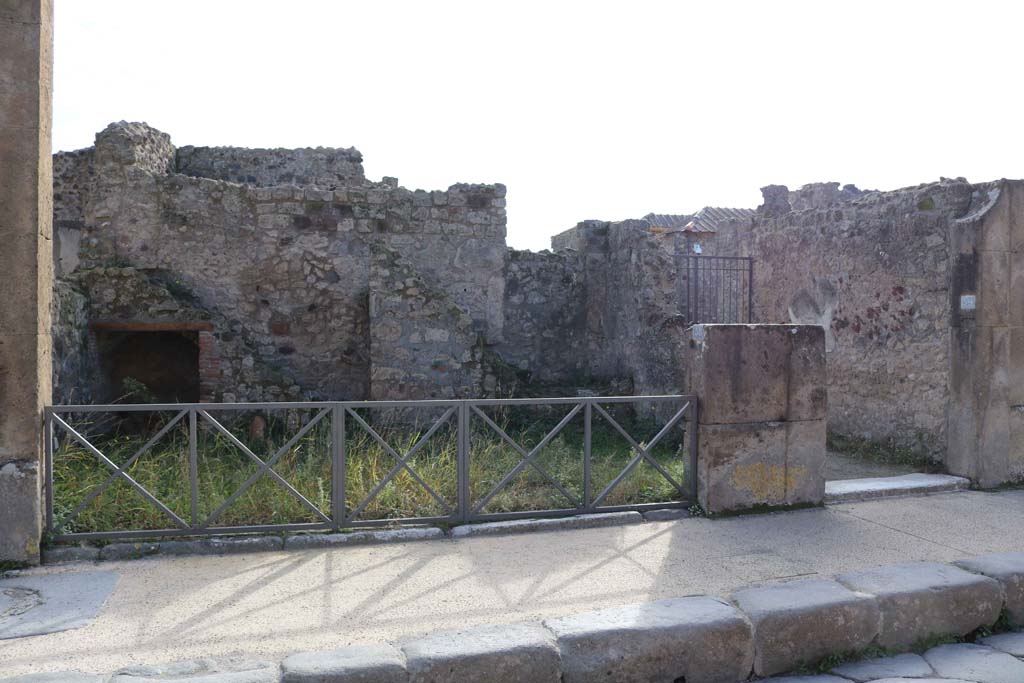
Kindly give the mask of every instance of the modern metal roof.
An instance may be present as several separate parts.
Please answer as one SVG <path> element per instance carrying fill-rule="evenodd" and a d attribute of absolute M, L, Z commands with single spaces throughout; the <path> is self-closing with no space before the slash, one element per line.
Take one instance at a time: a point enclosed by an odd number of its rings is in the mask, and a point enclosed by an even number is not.
<path fill-rule="evenodd" d="M 644 216 L 644 220 L 648 221 L 652 227 L 676 231 L 700 233 L 712 233 L 717 232 L 719 223 L 727 220 L 746 219 L 750 217 L 756 212 L 752 209 L 746 209 L 711 207 L 706 207 L 691 215 L 667 214 L 656 214 L 652 213 Z"/>

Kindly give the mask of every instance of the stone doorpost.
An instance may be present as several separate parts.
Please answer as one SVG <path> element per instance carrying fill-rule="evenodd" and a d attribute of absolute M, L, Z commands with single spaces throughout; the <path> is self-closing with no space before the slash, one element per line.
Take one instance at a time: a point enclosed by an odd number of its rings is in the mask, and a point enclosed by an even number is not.
<path fill-rule="evenodd" d="M 53 288 L 51 235 L 52 213 L 51 121 L 52 53 L 52 0 L 0 0 L 0 207 L 0 561 L 38 562 L 42 523 L 41 486 L 42 408 L 51 401 L 50 307 Z"/>
<path fill-rule="evenodd" d="M 820 505 L 824 500 L 827 404 L 825 338 L 823 327 L 815 325 L 776 325 L 708 324 L 691 326 L 687 355 L 688 385 L 700 402 L 698 425 L 698 501 L 708 514 L 797 506 Z"/>

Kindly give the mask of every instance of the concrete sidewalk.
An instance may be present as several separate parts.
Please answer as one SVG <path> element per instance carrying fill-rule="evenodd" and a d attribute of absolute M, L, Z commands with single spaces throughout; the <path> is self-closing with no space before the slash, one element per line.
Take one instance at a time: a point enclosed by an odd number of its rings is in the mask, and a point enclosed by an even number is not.
<path fill-rule="evenodd" d="M 121 575 L 115 591 L 95 622 L 81 630 L 0 641 L 0 675 L 72 669 L 107 673 L 121 666 L 234 655 L 278 659 L 294 651 L 323 649 L 487 623 L 532 620 L 622 604 L 695 594 L 724 594 L 748 584 L 918 560 L 950 561 L 967 555 L 1024 550 L 1024 490 L 992 493 L 968 492 L 838 505 L 822 509 L 717 520 L 693 519 L 619 527 L 512 536 L 245 555 L 166 558 L 101 564 Z M 32 573 L 95 570 L 93 564 L 36 570 Z"/>

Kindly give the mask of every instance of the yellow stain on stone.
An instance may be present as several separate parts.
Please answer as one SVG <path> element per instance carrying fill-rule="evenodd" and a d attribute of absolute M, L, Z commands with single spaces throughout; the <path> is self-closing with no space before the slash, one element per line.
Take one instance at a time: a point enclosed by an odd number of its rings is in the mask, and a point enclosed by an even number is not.
<path fill-rule="evenodd" d="M 778 502 L 784 499 L 787 491 L 794 489 L 799 482 L 806 476 L 806 467 L 786 467 L 782 465 L 772 465 L 764 463 L 752 463 L 739 466 L 732 472 L 731 478 L 733 486 L 738 490 L 746 492 L 756 501 L 766 503 Z"/>

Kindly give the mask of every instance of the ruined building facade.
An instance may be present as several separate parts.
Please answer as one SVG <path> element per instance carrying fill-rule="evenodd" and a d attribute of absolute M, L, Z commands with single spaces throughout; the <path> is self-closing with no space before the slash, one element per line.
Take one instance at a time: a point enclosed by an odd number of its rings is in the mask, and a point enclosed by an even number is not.
<path fill-rule="evenodd" d="M 167 135 L 142 124 L 118 123 L 98 134 L 93 148 L 54 155 L 54 248 L 58 273 L 54 325 L 56 397 L 63 402 L 107 402 L 125 394 L 128 379 L 143 381 L 157 399 L 220 401 L 434 398 L 575 393 L 582 390 L 646 394 L 685 391 L 683 328 L 693 320 L 684 307 L 691 254 L 749 257 L 754 261 L 753 295 L 739 316 L 746 321 L 822 323 L 829 348 L 829 427 L 834 430 L 943 456 L 956 436 L 950 434 L 949 397 L 973 381 L 956 348 L 987 348 L 994 363 L 1024 344 L 1016 301 L 1024 301 L 1023 237 L 1011 202 L 1018 184 L 949 180 L 892 192 L 866 192 L 828 182 L 791 192 L 783 187 L 766 187 L 764 204 L 756 210 L 706 209 L 690 215 L 653 214 L 625 222 L 586 221 L 552 239 L 552 252 L 519 251 L 507 248 L 504 186 L 456 184 L 443 191 L 406 190 L 393 179 L 369 181 L 355 149 L 264 150 L 174 147 Z M 1022 430 L 1024 399 L 1006 388 L 986 402 L 1007 406 L 998 430 Z M 960 310 L 963 296 L 975 297 L 971 311 Z M 971 426 L 976 437 L 993 425 Z"/>

